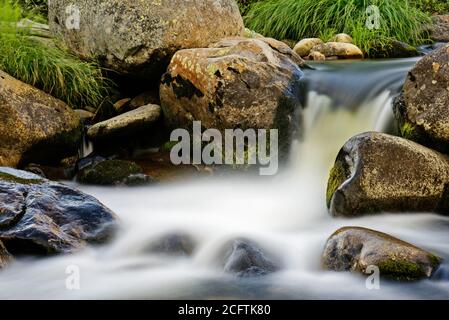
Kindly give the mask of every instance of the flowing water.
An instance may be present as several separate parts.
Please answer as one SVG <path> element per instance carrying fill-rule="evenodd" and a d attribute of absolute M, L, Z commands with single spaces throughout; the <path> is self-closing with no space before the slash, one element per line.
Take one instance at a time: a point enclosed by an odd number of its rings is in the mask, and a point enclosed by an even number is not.
<path fill-rule="evenodd" d="M 335 62 L 315 65 L 316 70 L 307 70 L 305 125 L 304 141 L 295 144 L 290 163 L 277 177 L 268 179 L 253 179 L 247 176 L 182 181 L 163 185 L 129 189 L 119 188 L 79 187 L 84 191 L 95 196 L 120 216 L 123 228 L 115 241 L 103 247 L 87 249 L 77 254 L 41 260 L 20 260 L 0 274 L 0 298 L 39 298 L 64 299 L 81 298 L 88 299 L 103 298 L 122 299 L 139 298 L 170 299 L 198 298 L 289 299 L 386 299 L 449 298 L 449 264 L 445 263 L 431 280 L 405 284 L 381 280 L 379 291 L 366 289 L 366 277 L 356 274 L 331 272 L 320 269 L 320 256 L 327 238 L 339 227 L 350 225 L 367 227 L 388 233 L 432 251 L 449 260 L 449 219 L 431 214 L 390 214 L 354 219 L 335 219 L 329 216 L 325 204 L 325 192 L 328 173 L 341 146 L 353 135 L 370 130 L 388 131 L 392 124 L 391 98 L 399 90 L 408 71 L 417 59 L 353 62 Z M 273 255 L 282 266 L 282 270 L 269 276 L 250 279 L 239 279 L 223 272 L 223 248 L 230 240 L 242 237 L 251 239 Z M 170 232 L 184 232 L 195 239 L 196 247 L 191 257 L 168 257 L 149 253 L 144 249 L 159 237 Z M 66 285 L 66 267 L 72 265 L 80 269 L 80 290 L 67 290 Z"/>

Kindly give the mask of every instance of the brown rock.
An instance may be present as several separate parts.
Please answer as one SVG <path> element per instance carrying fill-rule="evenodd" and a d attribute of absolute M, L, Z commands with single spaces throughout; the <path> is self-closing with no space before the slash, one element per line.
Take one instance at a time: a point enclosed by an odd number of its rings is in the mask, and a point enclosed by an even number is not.
<path fill-rule="evenodd" d="M 431 36 L 434 41 L 441 42 L 449 42 L 449 14 L 447 15 L 436 15 L 432 17 L 433 22 L 434 24 L 432 30 Z"/>
<path fill-rule="evenodd" d="M 321 53 L 327 57 L 336 56 L 342 59 L 359 59 L 363 58 L 363 53 L 358 47 L 354 45 L 349 43 L 337 42 L 328 42 L 328 43 L 317 45 L 312 48 L 312 51 L 316 51 Z"/>
<path fill-rule="evenodd" d="M 303 39 L 296 44 L 293 50 L 296 53 L 302 57 L 308 56 L 311 51 L 312 48 L 317 45 L 323 44 L 322 40 L 318 38 L 305 38 L 307 39 Z"/>

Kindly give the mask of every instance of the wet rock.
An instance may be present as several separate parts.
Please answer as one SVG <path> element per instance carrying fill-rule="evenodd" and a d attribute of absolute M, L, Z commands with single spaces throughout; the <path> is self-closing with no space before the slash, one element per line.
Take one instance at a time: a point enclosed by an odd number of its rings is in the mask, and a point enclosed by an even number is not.
<path fill-rule="evenodd" d="M 161 108 L 157 105 L 147 105 L 125 113 L 108 120 L 96 124 L 89 128 L 87 134 L 90 139 L 94 140 L 100 140 L 113 139 L 116 137 L 130 136 L 151 129 L 154 124 L 161 118 Z"/>
<path fill-rule="evenodd" d="M 63 40 L 70 49 L 82 57 L 102 60 L 107 67 L 124 74 L 130 74 L 158 78 L 164 71 L 174 53 L 180 49 L 204 47 L 223 38 L 231 36 L 240 36 L 244 30 L 243 21 L 236 3 L 232 0 L 194 0 L 190 1 L 180 0 L 161 1 L 107 0 L 54 0 L 49 3 L 49 19 L 51 32 Z M 75 5 L 79 10 L 80 21 L 79 28 L 66 28 L 66 22 L 68 17 L 67 10 L 71 5 Z"/>
<path fill-rule="evenodd" d="M 350 35 L 343 33 L 341 33 L 336 35 L 331 39 L 331 43 L 332 42 L 346 43 L 353 44 L 353 39 Z"/>
<path fill-rule="evenodd" d="M 41 91 L 19 81 L 0 70 L 0 166 L 14 167 L 32 162 L 52 163 L 57 162 L 63 158 L 77 153 L 82 136 L 82 127 L 80 119 L 73 110 L 64 103 Z"/>
<path fill-rule="evenodd" d="M 195 247 L 195 243 L 193 239 L 187 234 L 181 233 L 172 233 L 164 236 L 153 243 L 149 247 L 146 251 L 154 253 L 171 255 L 178 256 L 191 256 L 193 252 Z"/>
<path fill-rule="evenodd" d="M 224 268 L 225 272 L 232 273 L 239 277 L 250 277 L 263 276 L 275 272 L 281 268 L 278 265 L 272 261 L 272 259 L 265 254 L 262 249 L 257 246 L 256 244 L 244 239 L 233 240 L 226 257 Z"/>
<path fill-rule="evenodd" d="M 7 266 L 7 264 L 9 264 L 12 259 L 12 257 L 5 247 L 4 246 L 2 242 L 0 240 L 0 269 L 1 269 Z"/>
<path fill-rule="evenodd" d="M 381 276 L 395 280 L 404 281 L 409 281 L 418 280 L 431 277 L 437 269 L 443 259 L 431 253 L 384 233 L 364 228 L 354 227 L 345 227 L 335 232 L 327 241 L 322 257 L 322 264 L 324 268 L 336 271 L 348 271 L 359 272 L 363 274 L 371 274 L 372 271 L 366 269 L 372 265 L 378 268 Z"/>
<path fill-rule="evenodd" d="M 301 112 L 299 97 L 300 93 L 300 80 L 303 74 L 297 65 L 303 65 L 304 61 L 285 44 L 273 39 L 239 39 L 227 39 L 213 45 L 209 48 L 183 50 L 176 53 L 166 73 L 163 77 L 160 89 L 162 107 L 167 125 L 172 128 L 192 129 L 192 121 L 201 121 L 203 127 L 222 130 L 239 128 L 245 130 L 249 128 L 256 129 L 279 129 L 280 148 L 291 141 L 291 136 L 297 129 Z"/>
<path fill-rule="evenodd" d="M 0 168 L 0 241 L 13 256 L 22 255 L 42 255 L 72 252 L 81 248 L 90 243 L 100 243 L 110 238 L 117 226 L 117 218 L 111 211 L 94 198 L 68 186 L 47 180 L 39 176 L 24 171 L 20 171 L 8 168 Z"/>
<path fill-rule="evenodd" d="M 153 180 L 148 176 L 144 174 L 142 168 L 133 162 L 121 160 L 104 160 L 106 161 L 99 162 L 85 168 L 80 171 L 77 176 L 77 180 L 81 183 L 85 184 L 100 185 L 141 185 L 153 182 Z"/>
<path fill-rule="evenodd" d="M 308 56 L 314 46 L 323 44 L 322 40 L 318 38 L 305 38 L 307 39 L 303 39 L 297 43 L 293 49 L 293 51 L 302 57 Z"/>
<path fill-rule="evenodd" d="M 440 42 L 449 42 L 449 15 L 434 15 L 432 18 L 433 22 L 433 26 L 431 34 L 431 38 L 435 41 Z"/>
<path fill-rule="evenodd" d="M 354 45 L 349 43 L 335 42 L 327 42 L 329 43 L 321 44 L 317 45 L 312 48 L 312 51 L 320 52 L 327 57 L 331 57 L 335 56 L 341 59 L 362 59 L 364 56 L 362 51 L 358 47 Z"/>
<path fill-rule="evenodd" d="M 401 136 L 445 153 L 449 153 L 449 114 L 446 109 L 449 104 L 449 45 L 446 45 L 422 58 L 409 73 L 403 88 L 403 93 L 394 101 L 394 109 L 395 115 L 398 121 Z"/>
<path fill-rule="evenodd" d="M 405 139 L 380 133 L 371 132 L 358 135 L 350 139 L 343 147 L 339 153 L 329 178 L 327 194 L 328 205 L 333 216 L 342 216 L 351 217 L 384 212 L 434 212 L 444 214 L 449 214 L 449 160 L 447 156 Z"/>

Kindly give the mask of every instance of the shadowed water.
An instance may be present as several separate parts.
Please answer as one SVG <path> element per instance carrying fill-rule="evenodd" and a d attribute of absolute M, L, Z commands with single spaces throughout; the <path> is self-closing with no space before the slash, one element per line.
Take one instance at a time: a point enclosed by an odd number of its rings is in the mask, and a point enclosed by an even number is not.
<path fill-rule="evenodd" d="M 431 214 L 408 214 L 382 215 L 348 220 L 330 218 L 325 205 L 327 175 L 340 148 L 350 136 L 369 130 L 387 130 L 392 124 L 391 96 L 398 92 L 407 73 L 417 59 L 404 59 L 354 63 L 336 62 L 315 65 L 316 70 L 307 71 L 307 103 L 304 120 L 305 132 L 304 141 L 295 144 L 290 165 L 274 178 L 224 177 L 196 180 L 186 180 L 176 183 L 140 188 L 119 188 L 79 187 L 84 191 L 95 196 L 120 216 L 123 228 L 115 241 L 101 248 L 89 248 L 77 254 L 43 260 L 19 260 L 8 269 L 0 273 L 0 298 L 86 298 L 150 298 L 165 299 L 198 298 L 349 299 L 449 298 L 449 265 L 445 262 L 432 280 L 403 284 L 382 280 L 380 290 L 367 290 L 363 275 L 323 271 L 320 266 L 320 257 L 327 238 L 339 227 L 350 225 L 366 227 L 389 233 L 449 259 L 449 219 Z M 282 269 L 270 276 L 251 279 L 239 279 L 223 272 L 223 247 L 233 238 L 246 237 L 256 242 L 274 257 Z M 196 245 L 192 257 L 171 257 L 149 253 L 146 248 L 161 236 L 174 232 L 186 233 L 194 239 Z M 77 265 L 80 271 L 81 290 L 66 290 L 67 265 Z"/>

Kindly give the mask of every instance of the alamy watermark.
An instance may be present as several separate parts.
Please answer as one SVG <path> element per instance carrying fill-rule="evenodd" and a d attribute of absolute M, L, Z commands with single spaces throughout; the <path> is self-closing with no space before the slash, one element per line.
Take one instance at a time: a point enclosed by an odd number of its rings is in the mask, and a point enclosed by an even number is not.
<path fill-rule="evenodd" d="M 248 129 L 244 131 L 241 129 L 228 129 L 224 130 L 224 138 L 221 130 L 215 129 L 208 129 L 202 132 L 201 121 L 194 121 L 191 134 L 187 129 L 177 129 L 172 132 L 170 138 L 171 142 L 178 142 L 171 149 L 170 156 L 171 162 L 176 165 L 184 164 L 227 165 L 259 165 L 259 175 L 275 175 L 278 170 L 278 129 L 273 129 L 269 130 L 263 129 Z"/>

